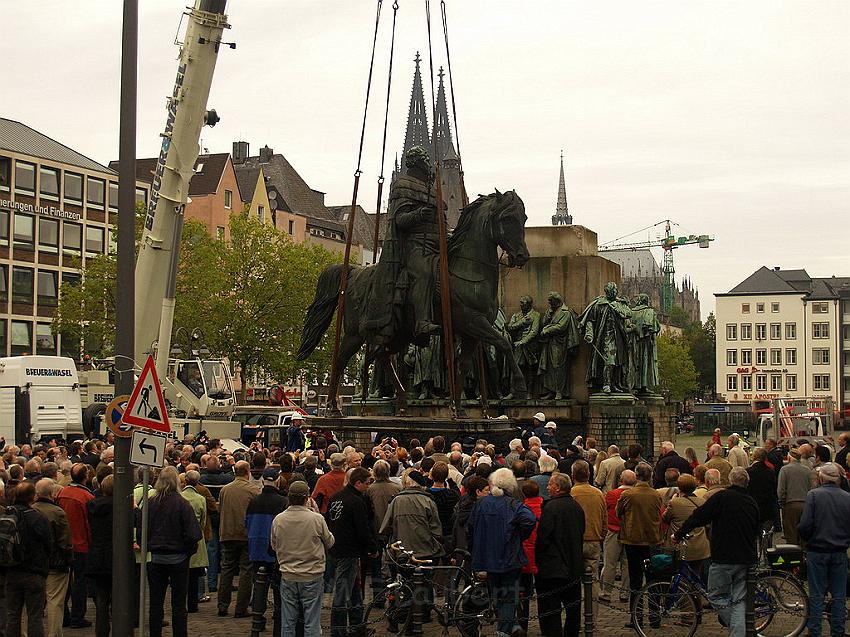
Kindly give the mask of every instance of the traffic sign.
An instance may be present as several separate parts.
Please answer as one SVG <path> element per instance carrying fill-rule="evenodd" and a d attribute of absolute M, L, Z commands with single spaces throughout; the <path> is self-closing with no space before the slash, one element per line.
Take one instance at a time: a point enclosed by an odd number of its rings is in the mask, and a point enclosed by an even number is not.
<path fill-rule="evenodd" d="M 111 431 L 118 437 L 129 438 L 132 434 L 132 426 L 123 423 L 122 418 L 130 397 L 129 395 L 122 395 L 114 398 L 108 405 L 104 414 L 104 420 Z"/>
<path fill-rule="evenodd" d="M 135 430 L 132 435 L 130 460 L 132 464 L 159 467 L 163 466 L 167 436 L 159 433 L 141 430 Z"/>
<path fill-rule="evenodd" d="M 171 430 L 160 384 L 155 367 L 153 357 L 149 355 L 140 376 L 127 405 L 123 418 L 123 423 L 139 427 L 169 433 Z"/>

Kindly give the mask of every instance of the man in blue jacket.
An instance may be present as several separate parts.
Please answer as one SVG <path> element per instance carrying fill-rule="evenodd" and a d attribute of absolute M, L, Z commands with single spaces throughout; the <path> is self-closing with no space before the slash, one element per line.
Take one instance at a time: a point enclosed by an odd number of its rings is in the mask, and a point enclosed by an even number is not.
<path fill-rule="evenodd" d="M 828 589 L 833 601 L 830 619 L 830 628 L 832 636 L 844 636 L 846 622 L 847 550 L 850 545 L 850 495 L 839 488 L 843 471 L 834 463 L 828 462 L 817 467 L 818 487 L 807 493 L 802 517 L 797 528 L 800 535 L 806 542 L 807 553 L 806 557 L 810 600 L 809 617 L 807 622 L 808 634 L 814 637 L 820 637 L 822 628 L 822 615 L 824 598 Z"/>
<path fill-rule="evenodd" d="M 535 514 L 515 497 L 518 492 L 517 482 L 511 470 L 503 467 L 489 476 L 490 494 L 478 500 L 467 523 L 467 531 L 472 559 L 472 571 L 487 571 L 491 595 L 495 599 L 498 610 L 498 621 L 497 636 L 505 637 L 523 630 L 516 620 L 516 609 L 519 591 L 518 585 L 521 568 L 528 563 L 522 543 L 533 531 L 537 522 Z"/>

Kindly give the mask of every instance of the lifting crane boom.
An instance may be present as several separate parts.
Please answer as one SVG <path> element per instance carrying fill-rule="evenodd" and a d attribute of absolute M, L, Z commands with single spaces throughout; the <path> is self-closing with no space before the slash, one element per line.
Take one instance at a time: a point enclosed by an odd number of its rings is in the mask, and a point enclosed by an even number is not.
<path fill-rule="evenodd" d="M 600 253 L 624 250 L 648 249 L 654 247 L 661 247 L 664 251 L 661 270 L 663 278 L 662 291 L 662 313 L 668 316 L 672 308 L 675 288 L 673 250 L 679 247 L 696 244 L 701 248 L 708 248 L 711 241 L 715 241 L 713 236 L 707 235 L 692 235 L 677 237 L 672 233 L 671 225 L 675 223 L 668 219 L 620 238 L 623 239 L 633 235 L 665 224 L 665 233 L 663 237 L 652 240 L 635 242 L 619 243 L 619 239 L 599 246 L 598 251 Z"/>

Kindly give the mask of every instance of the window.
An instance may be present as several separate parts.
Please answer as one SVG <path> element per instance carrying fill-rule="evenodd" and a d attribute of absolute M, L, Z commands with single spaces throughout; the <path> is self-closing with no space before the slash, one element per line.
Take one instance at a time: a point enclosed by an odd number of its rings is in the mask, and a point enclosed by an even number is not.
<path fill-rule="evenodd" d="M 35 165 L 30 163 L 20 161 L 16 161 L 15 166 L 15 188 L 16 192 L 33 195 L 35 194 Z"/>
<path fill-rule="evenodd" d="M 65 221 L 63 224 L 64 229 L 63 244 L 63 253 L 81 255 L 82 245 L 82 226 L 79 224 Z"/>
<path fill-rule="evenodd" d="M 748 303 L 742 303 L 741 306 L 741 313 L 744 314 L 749 314 L 750 312 L 750 304 Z"/>
<path fill-rule="evenodd" d="M 105 184 L 104 180 L 92 177 L 87 177 L 87 193 L 86 200 L 88 205 L 97 208 L 103 208 L 105 197 Z"/>
<path fill-rule="evenodd" d="M 0 157 L 0 191 L 9 191 L 11 183 L 11 159 L 7 157 Z M 5 355 L 5 348 L 0 353 L 0 355 Z"/>
<path fill-rule="evenodd" d="M 82 277 L 81 273 L 71 272 L 66 271 L 62 273 L 62 285 L 78 285 L 81 283 Z"/>
<path fill-rule="evenodd" d="M 780 303 L 778 302 L 772 302 L 771 305 L 771 312 L 774 313 L 778 313 L 780 310 Z"/>
<path fill-rule="evenodd" d="M 226 209 L 232 209 L 232 197 L 233 193 L 229 190 L 224 190 L 224 205 Z"/>
<path fill-rule="evenodd" d="M 56 341 L 55 337 L 52 333 L 50 324 L 39 323 L 36 327 L 36 353 L 39 355 L 56 355 Z"/>
<path fill-rule="evenodd" d="M 796 374 L 787 374 L 785 380 L 786 391 L 797 391 L 797 379 Z"/>
<path fill-rule="evenodd" d="M 221 226 L 217 226 L 216 231 L 216 238 L 219 240 L 224 240 L 225 236 L 225 227 Z"/>
<path fill-rule="evenodd" d="M 766 324 L 755 324 L 756 332 L 756 340 L 766 340 Z"/>
<path fill-rule="evenodd" d="M 112 210 L 117 210 L 119 205 L 119 200 L 118 183 L 110 181 L 108 185 L 109 193 L 109 208 Z"/>
<path fill-rule="evenodd" d="M 58 200 L 59 194 L 59 185 L 60 181 L 59 174 L 59 169 L 51 168 L 40 166 L 39 185 L 39 192 L 42 197 L 49 199 Z"/>
<path fill-rule="evenodd" d="M 59 236 L 59 222 L 57 219 L 45 218 L 39 218 L 39 250 L 43 252 L 58 254 Z"/>
<path fill-rule="evenodd" d="M 0 245 L 7 246 L 9 245 L 9 225 L 10 215 L 9 211 L 3 210 L 0 213 Z"/>
<path fill-rule="evenodd" d="M 786 365 L 796 365 L 797 361 L 796 348 L 786 348 L 785 357 Z"/>
<path fill-rule="evenodd" d="M 104 250 L 104 228 L 97 226 L 86 226 L 86 254 L 93 254 L 102 253 Z"/>
<path fill-rule="evenodd" d="M 261 223 L 265 223 L 265 207 L 259 204 L 258 209 L 258 216 L 259 220 Z"/>
<path fill-rule="evenodd" d="M 726 329 L 726 336 L 727 340 L 737 340 L 737 331 L 738 327 L 737 324 L 727 324 Z"/>
<path fill-rule="evenodd" d="M 14 216 L 14 248 L 33 249 L 34 243 L 34 216 L 17 213 Z"/>
<path fill-rule="evenodd" d="M 763 366 L 767 364 L 767 349 L 756 349 L 756 366 Z"/>
<path fill-rule="evenodd" d="M 786 340 L 795 340 L 797 331 L 796 330 L 796 323 L 790 322 L 785 324 L 785 336 Z"/>
<path fill-rule="evenodd" d="M 74 173 L 65 172 L 64 179 L 64 200 L 73 203 L 82 204 L 83 190 L 83 180 L 82 175 Z"/>
<path fill-rule="evenodd" d="M 826 374 L 813 374 L 813 389 L 816 391 L 830 391 L 830 375 Z"/>
<path fill-rule="evenodd" d="M 818 365 L 828 365 L 830 362 L 830 350 L 827 348 L 816 348 L 812 350 L 813 360 L 813 364 Z"/>
<path fill-rule="evenodd" d="M 825 339 L 829 338 L 829 323 L 823 322 L 816 322 L 812 324 L 812 338 L 817 339 Z"/>
<path fill-rule="evenodd" d="M 771 340 L 780 340 L 782 337 L 782 327 L 781 323 L 770 323 L 770 336 Z"/>
<path fill-rule="evenodd" d="M 7 320 L 0 320 L 0 355 L 5 356 L 6 352 L 7 340 Z"/>
<path fill-rule="evenodd" d="M 812 314 L 824 314 L 828 313 L 828 302 L 812 302 Z"/>
<path fill-rule="evenodd" d="M 756 377 L 756 391 L 767 391 L 767 375 L 762 374 L 758 374 Z"/>
<path fill-rule="evenodd" d="M 752 377 L 749 375 L 741 375 L 741 391 L 752 391 Z"/>
<path fill-rule="evenodd" d="M 294 235 L 294 221 L 289 219 L 288 224 L 288 232 L 290 235 Z"/>
<path fill-rule="evenodd" d="M 3 263 L 0 267 L 0 301 L 5 303 L 8 299 L 8 266 Z M 5 349 L 0 349 L 0 354 L 5 354 Z M 3 308 L 4 313 L 6 308 Z"/>
<path fill-rule="evenodd" d="M 39 306 L 48 306 L 53 307 L 57 305 L 58 293 L 58 272 L 53 271 L 39 270 L 37 279 L 38 283 L 37 294 Z"/>
<path fill-rule="evenodd" d="M 27 355 L 32 353 L 32 323 L 19 321 L 11 321 L 11 355 L 15 356 L 22 355 Z"/>
<path fill-rule="evenodd" d="M 731 350 L 726 350 L 726 362 L 727 366 L 737 366 L 738 362 L 738 351 L 734 349 L 729 349 Z"/>
<path fill-rule="evenodd" d="M 758 313 L 764 313 L 765 309 L 765 304 L 763 303 L 757 303 L 756 308 Z"/>
<path fill-rule="evenodd" d="M 782 365 L 782 350 L 779 348 L 774 348 L 770 350 L 770 365 Z"/>
<path fill-rule="evenodd" d="M 782 391 L 782 376 L 779 374 L 775 374 L 770 376 L 771 391 L 776 392 Z"/>
<path fill-rule="evenodd" d="M 745 324 L 741 324 L 740 328 L 740 332 L 741 340 L 752 340 L 752 324 L 746 323 Z"/>
<path fill-rule="evenodd" d="M 13 267 L 12 276 L 12 297 L 13 303 L 24 303 L 31 304 L 33 301 L 33 270 L 29 268 Z"/>
<path fill-rule="evenodd" d="M 135 193 L 135 198 L 137 203 L 141 203 L 145 205 L 147 204 L 147 191 L 142 188 L 136 188 Z"/>
<path fill-rule="evenodd" d="M 752 349 L 742 349 L 741 352 L 741 365 L 748 366 L 752 365 Z"/>
<path fill-rule="evenodd" d="M 80 359 L 80 339 L 69 334 L 62 333 L 61 336 L 60 355 L 71 358 L 76 361 Z"/>
<path fill-rule="evenodd" d="M 737 375 L 731 374 L 733 375 L 727 375 L 727 391 L 737 391 L 738 379 Z"/>

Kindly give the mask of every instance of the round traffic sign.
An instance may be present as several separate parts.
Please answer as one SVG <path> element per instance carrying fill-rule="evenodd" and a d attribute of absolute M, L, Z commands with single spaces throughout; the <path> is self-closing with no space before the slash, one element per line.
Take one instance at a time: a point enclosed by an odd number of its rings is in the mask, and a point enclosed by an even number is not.
<path fill-rule="evenodd" d="M 133 427 L 123 423 L 122 419 L 124 411 L 130 398 L 130 395 L 122 395 L 114 398 L 112 402 L 107 407 L 104 417 L 105 422 L 111 431 L 117 436 L 127 438 L 132 436 Z"/>

